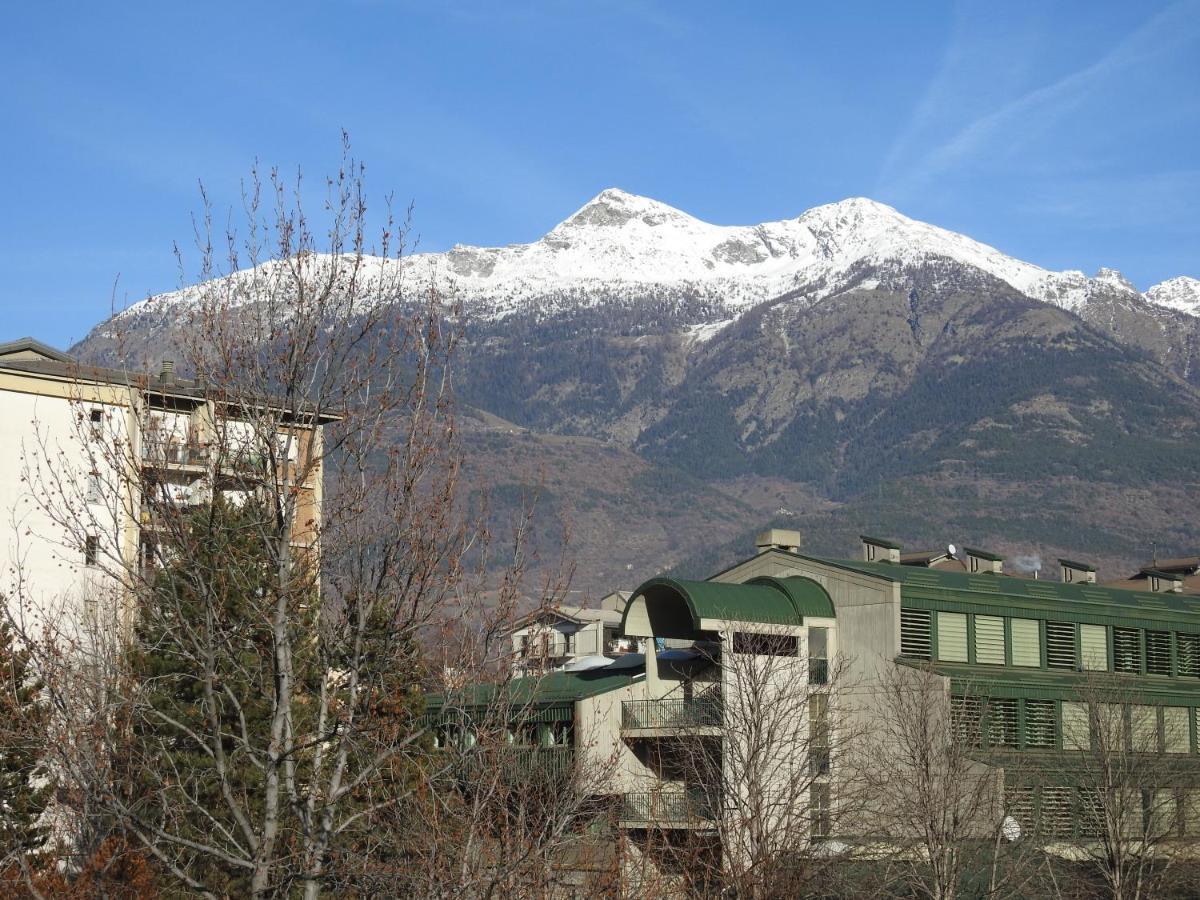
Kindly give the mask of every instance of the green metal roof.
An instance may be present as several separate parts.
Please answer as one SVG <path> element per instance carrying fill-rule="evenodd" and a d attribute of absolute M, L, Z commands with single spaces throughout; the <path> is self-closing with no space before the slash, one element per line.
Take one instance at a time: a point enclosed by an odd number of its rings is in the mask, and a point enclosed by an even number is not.
<path fill-rule="evenodd" d="M 658 577 L 645 582 L 634 591 L 623 615 L 621 626 L 624 631 L 628 615 L 639 597 L 646 603 L 654 594 L 672 593 L 683 600 L 690 614 L 692 629 L 699 631 L 702 619 L 715 619 L 787 626 L 802 625 L 804 616 L 833 617 L 833 604 L 827 593 L 817 582 L 805 577 L 794 576 L 784 578 L 762 577 L 743 583 L 729 583 L 710 581 L 692 581 Z"/>
<path fill-rule="evenodd" d="M 644 669 L 640 667 L 609 671 L 607 667 L 570 672 L 562 671 L 514 679 L 502 685 L 476 685 L 465 687 L 461 693 L 448 696 L 443 694 L 431 695 L 425 700 L 430 709 L 440 708 L 448 702 L 467 707 L 481 707 L 497 701 L 514 706 L 542 706 L 573 703 L 579 700 L 595 696 L 625 687 L 644 677 Z"/>
<path fill-rule="evenodd" d="M 948 604 L 968 603 L 982 611 L 984 607 L 1003 610 L 1019 607 L 1057 613 L 1081 621 L 1110 618 L 1139 619 L 1178 619 L 1200 615 L 1200 595 L 1128 590 L 1104 587 L 1089 583 L 1068 583 L 1020 578 L 990 573 L 972 573 L 902 565 L 891 563 L 808 557 L 818 562 L 900 583 L 902 601 L 917 600 Z M 1200 625 L 1194 618 L 1189 624 Z"/>

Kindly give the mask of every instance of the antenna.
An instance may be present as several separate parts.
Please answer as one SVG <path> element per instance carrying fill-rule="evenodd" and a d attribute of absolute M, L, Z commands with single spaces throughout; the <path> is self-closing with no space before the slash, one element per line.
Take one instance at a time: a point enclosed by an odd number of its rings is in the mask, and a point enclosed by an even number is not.
<path fill-rule="evenodd" d="M 1157 567 L 1157 542 L 1152 540 L 1152 566 Z"/>

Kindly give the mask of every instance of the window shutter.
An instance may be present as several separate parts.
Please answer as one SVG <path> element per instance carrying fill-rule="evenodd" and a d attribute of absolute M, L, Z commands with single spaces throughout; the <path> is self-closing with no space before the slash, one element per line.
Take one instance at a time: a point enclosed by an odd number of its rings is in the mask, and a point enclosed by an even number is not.
<path fill-rule="evenodd" d="M 1170 676 L 1171 672 L 1171 636 L 1170 632 L 1158 631 L 1145 631 L 1146 651 L 1146 674 Z"/>
<path fill-rule="evenodd" d="M 1051 668 L 1067 669 L 1074 670 L 1076 666 L 1076 643 L 1075 624 L 1066 622 L 1053 622 L 1047 621 L 1046 626 L 1047 666 Z"/>
<path fill-rule="evenodd" d="M 1017 725 L 1018 715 L 1017 700 L 1010 698 L 996 698 L 988 701 L 988 741 L 991 746 L 1006 747 L 1016 747 L 1018 743 L 1018 732 Z"/>
<path fill-rule="evenodd" d="M 1083 669 L 1094 671 L 1107 671 L 1109 668 L 1107 638 L 1107 626 L 1099 625 L 1080 624 L 1081 661 Z"/>
<path fill-rule="evenodd" d="M 1113 653 L 1114 670 L 1118 672 L 1141 673 L 1141 659 L 1140 634 L 1138 629 L 1113 627 Z"/>
<path fill-rule="evenodd" d="M 965 614 L 940 612 L 937 615 L 938 639 L 938 658 L 945 661 L 958 662 L 967 662 L 968 658 L 967 649 L 967 618 Z"/>
<path fill-rule="evenodd" d="M 1076 817 L 1073 807 L 1074 789 L 1066 787 L 1046 787 L 1041 790 L 1041 823 L 1044 833 L 1057 836 L 1071 836 L 1074 830 Z"/>
<path fill-rule="evenodd" d="M 1158 753 L 1158 723 L 1157 708 L 1153 706 L 1141 705 L 1132 705 L 1130 709 L 1130 717 L 1132 744 L 1131 751 L 1139 753 Z"/>
<path fill-rule="evenodd" d="M 961 746 L 976 748 L 982 746 L 982 704 L 979 697 L 971 696 L 957 695 L 951 697 L 951 706 L 952 720 L 955 738 Z"/>
<path fill-rule="evenodd" d="M 1182 677 L 1191 677 L 1200 678 L 1200 635 L 1194 634 L 1178 633 L 1176 637 L 1177 645 L 1177 674 Z"/>
<path fill-rule="evenodd" d="M 1005 659 L 1004 622 L 1002 617 L 977 615 L 975 619 L 975 642 L 976 662 L 980 664 L 1004 665 Z"/>
<path fill-rule="evenodd" d="M 1010 627 L 1012 650 L 1012 662 L 1013 666 L 1032 667 L 1041 667 L 1041 660 L 1039 626 L 1038 620 L 1012 618 L 1010 622 Z"/>
<path fill-rule="evenodd" d="M 1055 705 L 1053 700 L 1025 700 L 1025 739 L 1027 747 L 1051 749 L 1057 747 L 1056 732 Z"/>
<path fill-rule="evenodd" d="M 1163 713 L 1164 739 L 1165 751 L 1169 753 L 1189 753 L 1191 748 L 1190 729 L 1190 710 L 1185 707 L 1163 707 Z"/>
<path fill-rule="evenodd" d="M 1063 702 L 1061 710 L 1063 750 L 1090 751 L 1091 741 L 1088 707 L 1083 703 Z"/>
<path fill-rule="evenodd" d="M 925 610 L 907 609 L 901 609 L 901 654 L 910 657 L 927 660 L 931 659 L 931 613 Z"/>

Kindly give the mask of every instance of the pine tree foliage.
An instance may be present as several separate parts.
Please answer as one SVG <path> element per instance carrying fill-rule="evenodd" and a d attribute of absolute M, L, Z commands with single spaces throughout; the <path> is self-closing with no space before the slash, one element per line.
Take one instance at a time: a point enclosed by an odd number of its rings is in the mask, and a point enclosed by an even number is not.
<path fill-rule="evenodd" d="M 0 621 L 0 855 L 0 861 L 37 850 L 47 842 L 48 830 L 43 820 L 43 813 L 52 794 L 53 785 L 40 750 L 48 710 L 40 697 L 42 685 L 30 665 L 30 654 L 15 643 L 10 627 Z"/>

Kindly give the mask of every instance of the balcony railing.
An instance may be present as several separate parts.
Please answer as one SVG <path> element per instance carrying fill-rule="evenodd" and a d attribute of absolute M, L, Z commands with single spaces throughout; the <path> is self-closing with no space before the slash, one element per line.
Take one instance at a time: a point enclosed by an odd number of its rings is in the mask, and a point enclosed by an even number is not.
<path fill-rule="evenodd" d="M 624 794 L 621 819 L 628 824 L 638 825 L 642 824 L 669 827 L 702 827 L 712 823 L 716 816 L 716 802 L 701 789 L 632 792 Z"/>
<path fill-rule="evenodd" d="M 209 452 L 207 447 L 191 444 L 183 444 L 171 442 L 145 441 L 142 445 L 142 460 L 149 464 L 162 467 L 171 466 L 205 466 L 209 458 Z"/>
<path fill-rule="evenodd" d="M 719 726 L 723 720 L 720 700 L 716 697 L 705 697 L 690 700 L 680 699 L 669 699 L 646 701 L 625 701 L 622 705 L 622 729 L 683 729 Z"/>

